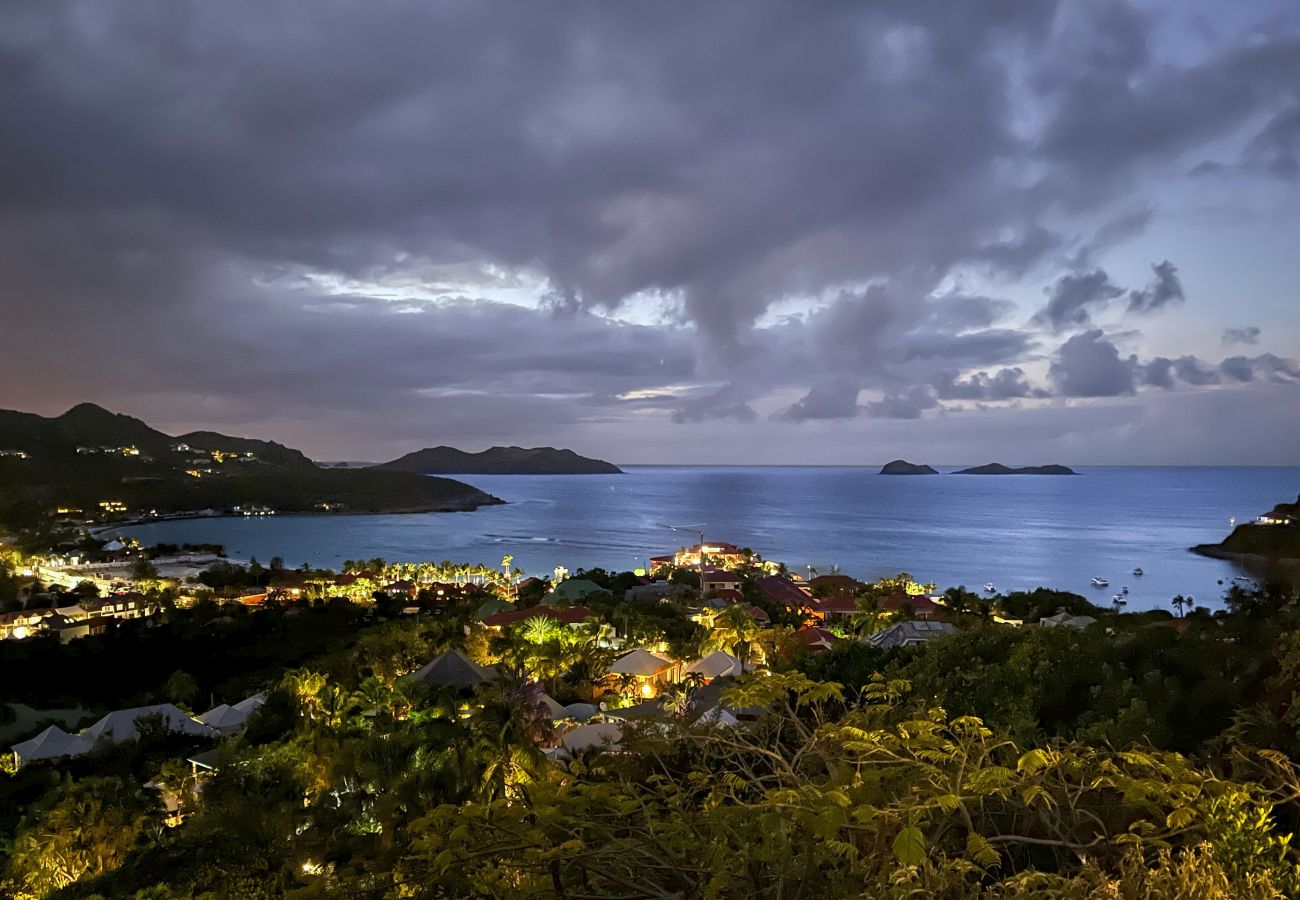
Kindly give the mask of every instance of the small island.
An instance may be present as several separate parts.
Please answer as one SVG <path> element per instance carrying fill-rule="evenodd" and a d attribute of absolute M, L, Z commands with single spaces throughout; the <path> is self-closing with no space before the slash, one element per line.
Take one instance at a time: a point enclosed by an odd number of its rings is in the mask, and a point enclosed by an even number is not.
<path fill-rule="evenodd" d="M 966 475 L 1077 475 L 1071 468 L 1062 465 L 1052 464 L 1039 466 L 1011 467 L 998 463 L 992 463 L 960 470 L 951 474 Z"/>
<path fill-rule="evenodd" d="M 416 451 L 372 468 L 428 475 L 468 474 L 519 475 L 576 474 L 623 474 L 621 469 L 606 461 L 584 457 L 571 450 L 547 447 L 531 448 L 497 446 L 478 453 L 471 453 L 447 446 L 440 446 Z"/>
<path fill-rule="evenodd" d="M 929 465 L 912 463 L 900 459 L 896 459 L 885 464 L 878 474 L 885 475 L 934 475 L 939 473 Z"/>

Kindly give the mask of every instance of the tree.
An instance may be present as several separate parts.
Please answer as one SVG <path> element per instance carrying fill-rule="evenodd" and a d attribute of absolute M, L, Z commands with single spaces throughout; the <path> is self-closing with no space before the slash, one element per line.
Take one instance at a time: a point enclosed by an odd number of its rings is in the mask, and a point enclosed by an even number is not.
<path fill-rule="evenodd" d="M 150 811 L 156 806 L 156 799 L 146 797 L 141 789 L 130 782 L 113 776 L 76 780 L 66 779 L 55 794 L 49 807 L 41 811 L 18 832 L 8 870 L 10 882 L 35 897 L 63 889 L 80 880 L 103 875 L 121 865 L 144 833 Z"/>
<path fill-rule="evenodd" d="M 161 691 L 162 695 L 169 701 L 192 709 L 199 696 L 199 684 L 195 678 L 182 670 L 177 670 L 171 674 L 163 685 Z"/>
<path fill-rule="evenodd" d="M 728 607 L 718 614 L 714 620 L 708 642 L 709 646 L 726 651 L 741 660 L 742 668 L 749 660 L 751 649 L 762 633 L 761 628 L 752 614 L 743 606 L 736 604 Z"/>

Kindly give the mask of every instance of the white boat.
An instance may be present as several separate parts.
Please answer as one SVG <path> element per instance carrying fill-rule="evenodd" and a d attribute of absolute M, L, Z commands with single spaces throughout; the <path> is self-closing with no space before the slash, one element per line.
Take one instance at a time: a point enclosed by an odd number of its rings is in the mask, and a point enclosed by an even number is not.
<path fill-rule="evenodd" d="M 1136 576 L 1141 577 L 1144 573 L 1142 568 L 1138 567 L 1133 570 L 1133 575 Z"/>
<path fill-rule="evenodd" d="M 1118 606 L 1125 605 L 1127 602 L 1126 598 L 1121 594 L 1116 594 L 1112 599 L 1113 603 Z"/>
<path fill-rule="evenodd" d="M 991 593 L 995 593 L 996 589 L 993 583 L 985 583 L 984 588 L 985 592 Z"/>
<path fill-rule="evenodd" d="M 1097 587 L 1106 587 L 1109 583 L 1106 579 L 1096 576 L 1091 579 L 1092 586 Z"/>

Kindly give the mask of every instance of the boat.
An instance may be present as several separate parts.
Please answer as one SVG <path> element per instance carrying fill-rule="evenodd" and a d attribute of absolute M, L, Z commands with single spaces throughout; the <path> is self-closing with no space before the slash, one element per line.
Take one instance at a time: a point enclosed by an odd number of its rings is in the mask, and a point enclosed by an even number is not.
<path fill-rule="evenodd" d="M 1141 577 L 1144 573 L 1142 568 L 1138 567 L 1133 570 L 1133 576 Z"/>
<path fill-rule="evenodd" d="M 996 589 L 993 583 L 985 583 L 984 588 L 985 592 L 991 593 L 995 593 Z"/>
<path fill-rule="evenodd" d="M 1095 575 L 1091 580 L 1092 587 L 1105 587 L 1110 583 L 1105 579 Z"/>
<path fill-rule="evenodd" d="M 1121 593 L 1123 596 L 1127 597 L 1129 593 L 1129 588 L 1126 586 L 1122 588 Z"/>
<path fill-rule="evenodd" d="M 1126 598 L 1121 594 L 1116 594 L 1112 599 L 1113 603 L 1118 606 L 1127 604 Z"/>

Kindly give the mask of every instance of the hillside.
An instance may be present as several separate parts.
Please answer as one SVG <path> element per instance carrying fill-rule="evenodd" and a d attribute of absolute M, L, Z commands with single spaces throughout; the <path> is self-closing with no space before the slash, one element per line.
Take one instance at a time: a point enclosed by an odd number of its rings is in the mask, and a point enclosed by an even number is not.
<path fill-rule="evenodd" d="M 493 447 L 480 453 L 469 453 L 446 445 L 415 451 L 392 461 L 378 465 L 372 468 L 426 474 L 518 474 L 522 475 L 555 474 L 623 474 L 618 467 L 605 461 L 583 457 L 570 450 L 550 448 Z"/>
<path fill-rule="evenodd" d="M 360 512 L 405 512 L 471 509 L 500 501 L 462 482 L 424 478 L 397 471 L 321 469 L 300 452 L 272 442 L 233 437 L 211 432 L 196 432 L 175 437 L 159 432 L 138 419 L 113 413 L 92 404 L 82 404 L 53 419 L 22 412 L 0 411 L 0 516 L 9 521 L 32 522 L 60 508 L 83 510 L 88 515 L 101 514 L 102 503 L 120 503 L 128 516 L 153 510 L 163 513 L 203 509 L 225 510 L 238 505 L 261 505 L 282 512 L 305 512 L 326 508 Z"/>
<path fill-rule="evenodd" d="M 952 473 L 960 475 L 1073 475 L 1077 473 L 1065 466 L 1055 464 L 1039 466 L 1011 467 L 998 463 L 992 463 L 984 465 L 965 469 Z"/>
<path fill-rule="evenodd" d="M 1246 562 L 1285 563 L 1300 563 L 1300 497 L 1293 503 L 1281 503 L 1255 521 L 1238 525 L 1221 543 L 1199 545 L 1190 549 L 1201 555 Z"/>

